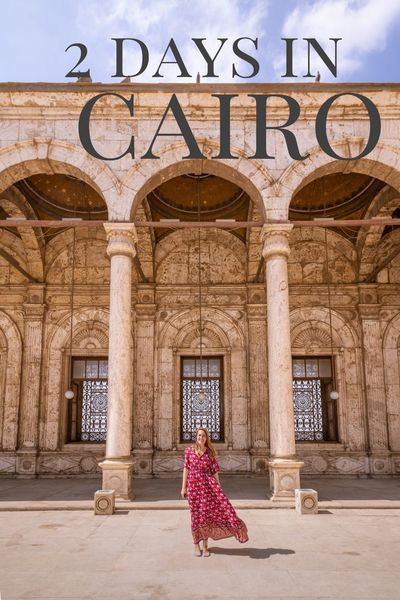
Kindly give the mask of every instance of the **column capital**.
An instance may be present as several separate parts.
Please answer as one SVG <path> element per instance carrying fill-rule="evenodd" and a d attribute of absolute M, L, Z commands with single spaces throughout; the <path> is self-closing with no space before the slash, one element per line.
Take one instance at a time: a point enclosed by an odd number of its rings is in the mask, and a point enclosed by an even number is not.
<path fill-rule="evenodd" d="M 25 320 L 39 321 L 40 322 L 43 318 L 47 306 L 44 304 L 25 303 L 23 306 Z"/>
<path fill-rule="evenodd" d="M 363 304 L 359 303 L 358 306 L 359 313 L 362 320 L 372 320 L 379 321 L 380 316 L 380 312 L 382 308 L 381 304 Z"/>
<path fill-rule="evenodd" d="M 267 313 L 267 308 L 266 304 L 260 304 L 248 304 L 246 305 L 247 309 L 247 314 L 248 320 L 257 321 L 265 321 Z"/>
<path fill-rule="evenodd" d="M 266 259 L 271 256 L 276 255 L 283 255 L 288 257 L 290 253 L 289 239 L 290 233 L 293 228 L 293 224 L 276 224 L 270 223 L 263 225 L 260 238 L 263 243 L 263 248 L 262 253 L 264 258 Z"/>
<path fill-rule="evenodd" d="M 154 319 L 156 312 L 156 304 L 136 304 L 135 307 L 136 320 L 150 320 Z"/>
<path fill-rule="evenodd" d="M 108 256 L 111 257 L 115 255 L 125 255 L 134 258 L 136 254 L 136 244 L 138 239 L 136 229 L 134 223 L 111 223 L 107 222 L 103 224 L 106 232 L 108 242 L 107 251 Z"/>

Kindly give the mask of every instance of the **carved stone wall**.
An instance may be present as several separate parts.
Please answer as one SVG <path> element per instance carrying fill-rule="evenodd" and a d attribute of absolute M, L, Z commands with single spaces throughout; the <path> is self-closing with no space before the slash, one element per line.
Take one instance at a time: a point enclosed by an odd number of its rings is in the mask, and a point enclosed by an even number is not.
<path fill-rule="evenodd" d="M 267 469 L 267 459 L 269 445 L 268 392 L 267 346 L 266 308 L 264 304 L 247 304 L 248 334 L 248 359 L 250 406 L 250 429 L 252 464 L 252 470 L 259 473 L 265 473 Z M 253 289 L 251 297 L 258 296 L 257 291 Z"/>
<path fill-rule="evenodd" d="M 339 385 L 339 442 L 327 444 L 298 444 L 298 452 L 305 462 L 304 473 L 335 475 L 400 475 L 400 287 L 399 230 L 385 231 L 383 225 L 360 229 L 355 241 L 328 230 L 328 261 L 325 252 L 325 232 L 319 228 L 293 228 L 289 270 L 293 354 L 332 354 L 328 306 L 332 303 L 333 347 Z M 71 229 L 51 234 L 22 225 L 12 230 L 0 229 L 0 247 L 26 271 L 25 275 L 0 256 L 0 474 L 6 476 L 97 476 L 97 463 L 104 455 L 104 445 L 66 443 L 67 416 L 65 392 L 70 346 L 70 315 L 73 238 Z M 7 216 L 34 218 L 34 211 L 13 184 L 36 173 L 60 173 L 84 180 L 104 198 L 110 220 L 149 219 L 146 195 L 163 181 L 184 173 L 198 172 L 199 161 L 180 159 L 188 150 L 181 138 L 158 141 L 159 160 L 141 160 L 171 94 L 156 87 L 139 93 L 136 115 L 141 124 L 134 161 L 129 157 L 107 163 L 92 158 L 81 146 L 76 125 L 82 105 L 94 94 L 91 86 L 52 88 L 50 114 L 48 85 L 27 91 L 17 84 L 4 84 L 0 92 L 0 206 Z M 134 366 L 132 448 L 137 476 L 181 476 L 183 448 L 179 443 L 180 395 L 179 359 L 183 354 L 199 352 L 198 231 L 177 230 L 156 243 L 152 230 L 139 227 L 137 255 L 143 273 L 133 268 Z M 225 381 L 225 441 L 219 449 L 221 466 L 226 471 L 264 473 L 269 453 L 269 441 L 264 269 L 258 228 L 249 229 L 244 243 L 229 232 L 215 229 L 201 230 L 201 276 L 203 287 L 204 351 L 224 357 Z M 297 189 L 326 174 L 354 171 L 382 179 L 386 184 L 371 203 L 364 217 L 391 216 L 399 206 L 400 173 L 399 166 L 400 137 L 399 90 L 371 85 L 367 94 L 378 105 L 384 126 L 380 142 L 366 160 L 334 161 L 316 146 L 309 119 L 326 99 L 326 91 L 292 92 L 308 107 L 292 128 L 311 157 L 304 161 L 291 161 L 280 132 L 270 132 L 277 159 L 267 161 L 246 159 L 255 144 L 255 129 L 249 115 L 254 113 L 254 100 L 244 94 L 232 103 L 232 151 L 236 160 L 208 160 L 218 153 L 218 115 L 206 89 L 190 87 L 179 96 L 205 158 L 201 163 L 202 171 L 233 181 L 248 194 L 252 202 L 248 220 L 287 219 L 290 201 Z M 105 356 L 108 350 L 109 261 L 106 255 L 106 237 L 103 228 L 81 227 L 76 230 L 72 355 Z M 338 99 L 330 113 L 327 134 L 336 152 L 344 157 L 358 154 L 369 136 L 368 122 L 343 99 Z M 114 106 L 114 120 L 105 113 L 98 113 L 92 139 L 106 154 L 120 153 L 133 126 L 124 106 Z M 271 105 L 271 119 L 286 118 L 279 105 Z"/>
<path fill-rule="evenodd" d="M 244 311 L 208 307 L 209 299 L 205 294 L 202 319 L 203 325 L 202 341 L 203 345 L 203 355 L 222 355 L 224 366 L 224 420 L 225 442 L 221 445 L 222 449 L 230 449 L 233 457 L 239 451 L 247 448 L 249 443 L 249 432 L 248 428 L 249 418 L 248 386 L 246 362 Z M 200 337 L 198 308 L 193 307 L 181 311 L 173 310 L 171 306 L 169 311 L 162 309 L 157 318 L 157 392 L 155 400 L 156 448 L 160 451 L 180 450 L 181 454 L 184 446 L 179 443 L 180 411 L 180 357 L 186 355 L 199 355 L 199 345 Z M 156 470 L 160 459 L 153 464 Z M 166 469 L 164 460 L 162 469 Z"/>
<path fill-rule="evenodd" d="M 388 324 L 383 337 L 383 351 L 384 363 L 385 385 L 388 419 L 389 447 L 392 452 L 400 452 L 400 315 L 396 315 Z M 395 462 L 396 472 L 400 472 L 400 462 L 398 457 Z"/>
<path fill-rule="evenodd" d="M 288 266 L 290 283 L 316 284 L 328 281 L 338 283 L 350 283 L 355 280 L 356 270 L 356 253 L 352 244 L 341 236 L 327 230 L 327 253 L 325 242 L 325 230 L 317 228 L 304 228 L 293 229 L 291 236 L 291 251 Z"/>
<path fill-rule="evenodd" d="M 1 438 L 1 447 L 3 451 L 15 451 L 17 446 L 18 424 L 18 417 L 20 393 L 20 384 L 22 356 L 22 341 L 20 332 L 15 323 L 10 317 L 3 312 L 0 312 L 1 347 L 1 357 L 3 378 L 1 386 L 2 391 L 1 404 L 2 419 Z"/>
<path fill-rule="evenodd" d="M 245 255 L 244 246 L 238 239 L 226 232 L 215 229 L 201 230 L 200 234 L 201 238 L 201 272 L 202 282 L 211 284 L 232 283 L 241 283 L 245 281 Z M 177 231 L 160 241 L 156 250 L 156 282 L 163 284 L 197 284 L 199 277 L 198 271 L 199 257 L 198 251 L 199 243 L 199 232 L 191 229 Z"/>

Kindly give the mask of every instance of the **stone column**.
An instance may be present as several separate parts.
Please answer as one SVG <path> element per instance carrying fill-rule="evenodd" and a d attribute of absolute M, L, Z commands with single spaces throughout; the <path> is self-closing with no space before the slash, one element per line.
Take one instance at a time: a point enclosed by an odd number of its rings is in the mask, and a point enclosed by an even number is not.
<path fill-rule="evenodd" d="M 362 348 L 365 370 L 364 372 L 368 431 L 370 458 L 370 469 L 373 474 L 387 474 L 391 472 L 388 444 L 388 434 L 384 371 L 382 348 L 382 340 L 379 314 L 381 307 L 378 303 L 363 303 L 358 306 L 361 319 L 362 333 Z M 374 286 L 363 287 L 360 291 L 361 300 L 376 300 Z"/>
<path fill-rule="evenodd" d="M 133 462 L 131 457 L 132 435 L 131 423 L 132 419 L 133 356 L 132 341 L 132 309 L 131 302 L 132 260 L 136 253 L 135 245 L 137 238 L 135 227 L 132 223 L 104 223 L 108 241 L 107 253 L 111 260 L 110 282 L 109 356 L 108 399 L 106 454 L 105 460 L 100 464 L 103 474 L 103 489 L 114 489 L 118 497 L 128 499 L 132 497 L 131 483 Z"/>
<path fill-rule="evenodd" d="M 19 478 L 32 478 L 36 476 L 37 468 L 39 413 L 42 357 L 44 315 L 46 308 L 44 302 L 44 284 L 30 284 L 28 290 L 28 302 L 24 304 L 24 329 L 20 400 L 17 459 L 17 474 Z"/>
<path fill-rule="evenodd" d="M 300 488 L 300 469 L 303 463 L 296 459 L 294 424 L 291 347 L 289 309 L 288 269 L 287 264 L 290 251 L 289 244 L 289 237 L 292 225 L 279 225 L 269 224 L 263 226 L 261 239 L 264 243 L 263 254 L 266 265 L 268 363 L 270 435 L 271 460 L 269 464 L 270 470 L 270 484 L 273 500 L 293 499 L 295 488 Z"/>
<path fill-rule="evenodd" d="M 156 306 L 153 302 L 153 290 L 149 288 L 142 288 L 139 294 L 139 303 L 135 306 L 136 320 L 136 373 L 134 401 L 134 443 L 135 471 L 141 477 L 152 477 L 153 440 L 153 413 L 154 391 L 154 339 Z"/>
<path fill-rule="evenodd" d="M 250 398 L 251 450 L 252 472 L 262 473 L 266 471 L 268 462 L 267 458 L 269 441 L 268 436 L 268 411 L 267 392 L 268 388 L 267 363 L 267 343 L 266 310 L 265 304 L 248 304 L 247 309 L 249 340 L 249 374 Z"/>

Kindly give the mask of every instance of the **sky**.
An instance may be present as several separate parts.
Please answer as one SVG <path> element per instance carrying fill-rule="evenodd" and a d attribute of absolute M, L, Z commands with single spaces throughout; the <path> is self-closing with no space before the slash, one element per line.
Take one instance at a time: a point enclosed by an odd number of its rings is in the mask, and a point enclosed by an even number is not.
<path fill-rule="evenodd" d="M 81 52 L 75 46 L 66 51 L 70 44 L 81 43 L 87 47 L 87 56 L 78 69 L 89 70 L 93 81 L 107 83 L 120 81 L 122 77 L 116 77 L 116 45 L 113 37 L 137 38 L 147 47 L 149 55 L 148 65 L 140 76 L 131 77 L 134 82 L 194 82 L 199 71 L 203 81 L 244 83 L 252 82 L 301 82 L 313 80 L 303 77 L 307 72 L 307 44 L 302 38 L 315 38 L 330 58 L 334 62 L 334 42 L 329 38 L 342 38 L 337 44 L 336 78 L 316 53 L 311 54 L 311 74 L 321 71 L 321 82 L 399 82 L 400 59 L 400 0 L 0 0 L 2 31 L 0 38 L 0 81 L 41 82 L 69 82 L 77 80 L 65 77 L 78 61 Z M 143 52 L 137 42 L 124 42 L 123 75 L 135 75 L 142 65 Z M 204 47 L 212 57 L 222 45 L 218 38 L 227 38 L 215 59 L 215 78 L 207 77 L 207 63 L 191 38 L 204 38 Z M 160 64 L 172 37 L 189 77 L 179 77 L 181 70 L 177 64 Z M 287 72 L 285 44 L 280 38 L 299 38 L 293 44 L 293 79 L 281 77 Z M 259 72 L 253 76 L 253 67 L 234 53 L 233 46 L 237 38 L 251 38 L 239 41 L 238 48 L 255 58 L 260 65 Z M 171 61 L 174 57 L 169 49 L 164 59 Z M 158 70 L 162 77 L 153 77 Z M 238 74 L 233 78 L 233 68 Z"/>

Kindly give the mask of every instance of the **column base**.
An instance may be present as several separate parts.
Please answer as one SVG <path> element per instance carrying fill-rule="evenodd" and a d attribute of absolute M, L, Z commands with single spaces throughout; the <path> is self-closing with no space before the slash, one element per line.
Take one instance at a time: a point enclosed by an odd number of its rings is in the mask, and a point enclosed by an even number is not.
<path fill-rule="evenodd" d="M 300 469 L 304 464 L 304 463 L 295 459 L 281 459 L 277 458 L 270 461 L 269 463 L 270 485 L 271 495 L 269 500 L 276 501 L 283 501 L 294 502 L 295 488 L 300 488 Z"/>
<path fill-rule="evenodd" d="M 135 497 L 132 492 L 132 472 L 133 464 L 131 460 L 121 461 L 110 459 L 106 459 L 102 462 L 98 464 L 102 470 L 102 490 L 114 490 L 117 498 L 127 500 L 131 500 Z"/>
<path fill-rule="evenodd" d="M 38 458 L 36 449 L 23 449 L 17 450 L 16 457 L 16 475 L 18 479 L 31 479 L 36 478 L 37 474 L 37 460 Z"/>

